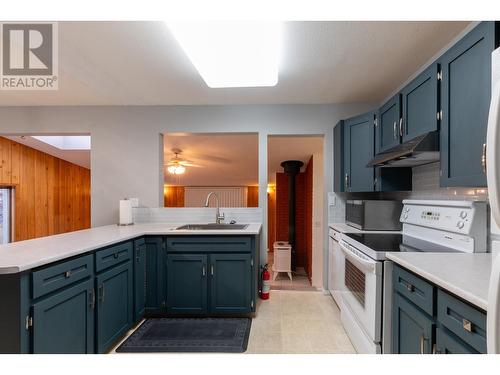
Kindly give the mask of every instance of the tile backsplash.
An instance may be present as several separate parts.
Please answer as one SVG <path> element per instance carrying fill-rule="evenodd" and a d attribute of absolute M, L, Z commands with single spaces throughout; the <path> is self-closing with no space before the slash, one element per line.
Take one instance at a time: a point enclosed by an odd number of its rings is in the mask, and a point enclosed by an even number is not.
<path fill-rule="evenodd" d="M 440 163 L 437 162 L 416 167 L 412 169 L 413 175 L 412 180 L 413 190 L 408 192 L 390 192 L 350 193 L 336 193 L 336 201 L 335 206 L 329 206 L 329 222 L 344 222 L 345 218 L 345 201 L 348 199 L 392 199 L 396 200 L 411 199 L 457 200 L 479 200 L 488 201 L 488 190 L 485 188 L 447 188 L 439 186 L 440 174 Z"/>
<path fill-rule="evenodd" d="M 133 209 L 133 217 L 135 223 L 157 222 L 182 224 L 193 223 L 206 223 L 215 221 L 215 208 L 156 208 L 141 207 Z M 225 222 L 229 223 L 232 219 L 239 223 L 262 223 L 262 210 L 259 208 L 221 208 L 221 213 L 225 214 Z"/>

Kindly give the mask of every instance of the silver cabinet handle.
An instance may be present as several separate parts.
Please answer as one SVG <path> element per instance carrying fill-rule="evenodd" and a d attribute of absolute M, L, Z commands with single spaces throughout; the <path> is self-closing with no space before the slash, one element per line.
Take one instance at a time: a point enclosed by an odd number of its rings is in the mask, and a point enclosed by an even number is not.
<path fill-rule="evenodd" d="M 420 354 L 425 354 L 425 341 L 429 340 L 424 336 L 426 335 L 422 334 L 420 338 Z"/>
<path fill-rule="evenodd" d="M 96 298 L 95 297 L 95 290 L 94 288 L 90 291 L 91 295 L 91 301 L 90 306 L 93 311 L 95 307 Z"/>
<path fill-rule="evenodd" d="M 483 143 L 482 150 L 481 164 L 482 166 L 483 171 L 486 175 L 486 161 L 487 163 L 486 156 L 486 152 L 487 148 L 486 143 Z"/>
<path fill-rule="evenodd" d="M 397 139 L 397 129 L 396 131 L 397 126 L 397 122 L 395 121 L 394 120 L 393 127 L 393 139 Z"/>
<path fill-rule="evenodd" d="M 403 118 L 400 118 L 399 123 L 399 129 L 400 137 L 403 137 L 403 132 L 404 134 L 403 127 Z"/>
<path fill-rule="evenodd" d="M 206 274 L 206 270 L 204 265 L 203 264 L 202 271 L 202 275 L 205 276 Z"/>
<path fill-rule="evenodd" d="M 344 187 L 345 185 L 345 190 L 347 190 L 349 185 L 349 176 L 346 172 L 345 176 L 345 180 Z"/>
<path fill-rule="evenodd" d="M 104 284 L 101 284 L 99 287 L 99 299 L 102 301 L 100 302 L 104 302 L 105 292 L 104 288 Z"/>
<path fill-rule="evenodd" d="M 433 345 L 432 354 L 441 354 L 441 351 L 437 349 L 437 345 L 434 343 Z"/>
<path fill-rule="evenodd" d="M 410 284 L 406 284 L 406 289 L 411 293 L 413 293 L 415 289 L 414 285 Z"/>
<path fill-rule="evenodd" d="M 464 318 L 462 320 L 463 329 L 468 332 L 472 332 L 472 322 Z"/>
<path fill-rule="evenodd" d="M 214 267 L 215 266 L 211 265 L 211 275 L 214 275 Z"/>
<path fill-rule="evenodd" d="M 71 270 L 67 270 L 69 271 L 66 271 L 64 275 L 66 277 L 64 278 L 69 278 L 71 275 Z"/>

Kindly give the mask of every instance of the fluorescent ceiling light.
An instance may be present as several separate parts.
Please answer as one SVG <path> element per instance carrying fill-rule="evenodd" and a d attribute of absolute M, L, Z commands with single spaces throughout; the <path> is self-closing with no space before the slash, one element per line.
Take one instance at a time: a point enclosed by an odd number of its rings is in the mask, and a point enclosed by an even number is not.
<path fill-rule="evenodd" d="M 40 141 L 62 150 L 90 150 L 91 146 L 91 136 L 31 136 Z"/>
<path fill-rule="evenodd" d="M 183 21 L 181 22 L 167 22 L 169 28 L 203 79 L 210 88 L 275 86 L 278 82 L 278 72 L 281 52 L 282 36 L 282 22 L 252 21 Z"/>

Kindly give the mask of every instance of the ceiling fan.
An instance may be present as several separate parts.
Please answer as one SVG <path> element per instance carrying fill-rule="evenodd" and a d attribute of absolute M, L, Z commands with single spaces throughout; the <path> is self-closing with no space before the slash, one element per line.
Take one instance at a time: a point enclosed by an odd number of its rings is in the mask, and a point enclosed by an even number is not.
<path fill-rule="evenodd" d="M 179 155 L 182 153 L 182 149 L 174 148 L 171 150 L 174 154 L 174 157 L 169 160 L 166 164 L 168 172 L 177 175 L 184 174 L 186 170 L 186 167 L 202 167 L 198 165 L 191 161 L 183 158 Z"/>

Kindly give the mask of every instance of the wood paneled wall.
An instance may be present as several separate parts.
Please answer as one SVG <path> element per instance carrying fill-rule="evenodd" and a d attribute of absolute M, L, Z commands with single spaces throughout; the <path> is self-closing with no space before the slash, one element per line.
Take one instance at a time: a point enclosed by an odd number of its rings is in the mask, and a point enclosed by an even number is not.
<path fill-rule="evenodd" d="M 164 207 L 185 207 L 185 188 L 182 186 L 164 186 Z"/>
<path fill-rule="evenodd" d="M 258 207 L 259 203 L 259 197 L 258 199 L 259 193 L 259 186 L 248 186 L 247 189 L 247 207 Z"/>
<path fill-rule="evenodd" d="M 14 211 L 14 241 L 18 241 L 89 228 L 90 224 L 90 170 L 76 165 L 5 138 L 0 136 L 0 153 L 1 157 L 0 174 L 0 185 L 13 187 L 15 194 Z"/>
<path fill-rule="evenodd" d="M 274 187 L 267 193 L 268 197 L 268 250 L 273 252 L 273 246 L 276 239 L 276 188 Z"/>
<path fill-rule="evenodd" d="M 303 266 L 310 279 L 312 270 L 312 212 L 313 182 L 312 178 L 313 174 L 312 156 L 306 168 L 305 172 L 301 173 L 296 176 L 296 198 L 295 202 L 296 210 L 295 220 L 296 230 L 296 253 L 297 255 L 296 264 L 299 268 Z M 275 223 L 276 223 L 275 234 L 276 241 L 288 241 L 288 176 L 284 173 L 276 173 L 276 184 Z M 273 214 L 269 211 L 269 215 Z"/>
<path fill-rule="evenodd" d="M 258 207 L 258 198 L 259 190 L 258 186 L 238 187 L 212 187 L 208 188 L 200 187 L 168 186 L 164 185 L 164 207 L 181 207 L 194 206 L 188 198 L 193 196 L 193 190 L 199 190 L 200 197 L 195 205 L 201 207 L 209 191 L 218 191 L 222 207 L 242 207 L 246 202 L 246 207 Z M 232 204 L 224 203 L 224 198 L 228 198 L 224 194 L 235 197 L 226 199 L 231 201 L 235 199 L 240 203 L 237 204 Z M 246 193 L 246 199 L 243 195 L 240 198 L 236 199 L 238 193 Z M 186 200 L 186 192 L 188 196 Z"/>

